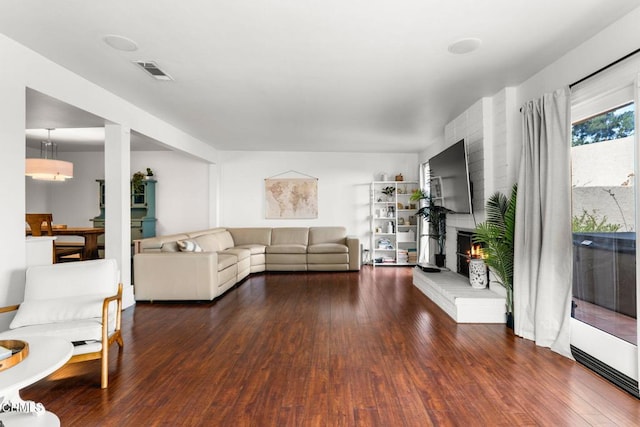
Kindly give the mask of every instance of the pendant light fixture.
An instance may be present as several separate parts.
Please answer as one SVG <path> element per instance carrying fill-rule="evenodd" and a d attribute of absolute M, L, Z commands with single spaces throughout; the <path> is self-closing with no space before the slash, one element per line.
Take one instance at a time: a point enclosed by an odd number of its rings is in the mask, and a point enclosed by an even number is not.
<path fill-rule="evenodd" d="M 41 141 L 40 158 L 27 158 L 25 164 L 25 174 L 33 178 L 39 180 L 56 181 L 61 182 L 73 177 L 73 164 L 67 161 L 57 160 L 57 144 L 51 140 L 51 131 L 54 128 L 47 128 L 48 132 L 48 137 L 47 141 Z"/>

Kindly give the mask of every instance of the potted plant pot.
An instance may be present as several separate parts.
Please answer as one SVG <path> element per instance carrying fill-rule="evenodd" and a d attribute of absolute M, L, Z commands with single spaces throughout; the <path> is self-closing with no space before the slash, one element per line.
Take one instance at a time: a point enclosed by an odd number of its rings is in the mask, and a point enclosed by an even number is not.
<path fill-rule="evenodd" d="M 513 313 L 506 313 L 506 325 L 508 328 L 513 330 L 514 328 L 514 318 Z"/>
<path fill-rule="evenodd" d="M 437 267 L 444 267 L 446 263 L 446 255 L 444 254 L 436 254 L 435 257 L 435 263 Z"/>

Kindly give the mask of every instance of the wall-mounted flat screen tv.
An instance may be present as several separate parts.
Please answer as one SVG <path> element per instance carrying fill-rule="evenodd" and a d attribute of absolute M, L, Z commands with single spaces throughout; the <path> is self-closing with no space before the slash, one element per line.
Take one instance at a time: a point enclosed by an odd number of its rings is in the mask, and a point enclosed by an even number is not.
<path fill-rule="evenodd" d="M 456 213 L 464 213 L 468 214 L 472 213 L 472 186 L 470 180 L 467 151 L 464 140 L 461 140 L 433 157 L 429 161 L 429 165 L 431 180 L 431 194 L 435 197 L 442 197 L 436 200 L 436 204 L 443 206 Z"/>

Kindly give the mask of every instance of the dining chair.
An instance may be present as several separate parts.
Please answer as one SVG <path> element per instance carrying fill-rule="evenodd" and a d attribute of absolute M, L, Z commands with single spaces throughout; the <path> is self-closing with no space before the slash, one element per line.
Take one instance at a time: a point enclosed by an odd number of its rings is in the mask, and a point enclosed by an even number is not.
<path fill-rule="evenodd" d="M 52 213 L 26 213 L 25 219 L 31 230 L 31 234 L 36 237 L 45 235 L 49 236 L 53 236 Z M 53 242 L 53 263 L 69 261 L 77 261 L 82 260 L 83 250 L 84 249 L 82 245 L 73 244 L 73 242 L 63 243 L 54 241 Z"/>

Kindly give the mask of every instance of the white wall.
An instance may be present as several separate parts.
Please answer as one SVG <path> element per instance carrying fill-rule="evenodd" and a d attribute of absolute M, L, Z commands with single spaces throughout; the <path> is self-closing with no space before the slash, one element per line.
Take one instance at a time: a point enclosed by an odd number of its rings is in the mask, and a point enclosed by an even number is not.
<path fill-rule="evenodd" d="M 551 92 L 564 86 L 569 85 L 589 75 L 607 65 L 638 49 L 640 45 L 640 31 L 638 31 L 638 22 L 640 22 L 640 8 L 637 8 L 596 35 L 543 69 L 539 72 L 518 86 L 517 104 L 518 108 L 527 101 L 538 98 L 545 93 Z"/>
<path fill-rule="evenodd" d="M 189 229 L 201 229 L 209 227 L 209 184 L 208 163 L 177 152 L 167 151 L 133 151 L 131 155 L 131 175 L 137 171 L 146 171 L 147 166 L 153 169 L 156 181 L 156 216 L 158 220 L 156 230 L 157 235 L 177 233 Z M 73 162 L 74 166 L 74 178 L 63 182 L 39 181 L 26 177 L 26 212 L 52 212 L 55 224 L 66 224 L 72 226 L 92 226 L 90 219 L 100 214 L 97 179 L 104 179 L 104 152 L 67 152 L 59 154 L 59 158 Z"/>
<path fill-rule="evenodd" d="M 146 171 L 147 166 L 151 168 L 157 181 L 156 188 L 156 216 L 158 220 L 156 230 L 157 235 L 173 234 L 190 230 L 204 229 L 209 227 L 209 210 L 214 208 L 216 201 L 209 202 L 209 163 L 180 153 L 167 151 L 138 152 L 134 151 L 131 155 L 131 174 L 137 171 Z"/>
<path fill-rule="evenodd" d="M 122 125 L 159 141 L 174 149 L 182 151 L 210 162 L 217 162 L 217 152 L 213 147 L 164 122 L 135 106 L 4 36 L 0 34 L 0 94 L 0 140 L 3 146 L 3 159 L 6 165 L 0 171 L 0 222 L 5 228 L 3 243 L 0 248 L 0 305 L 13 304 L 22 301 L 26 260 L 26 246 L 24 232 L 25 194 L 24 160 L 25 156 L 25 131 L 26 87 L 31 88 L 103 118 L 108 122 Z M 121 268 L 128 262 L 129 254 L 123 249 L 113 255 L 122 263 Z M 125 304 L 133 301 L 133 293 L 130 286 L 125 286 Z M 6 316 L 0 316 L 0 328 L 6 325 Z M 128 277 L 123 277 L 124 284 L 129 285 Z"/>
<path fill-rule="evenodd" d="M 464 138 L 467 149 L 470 178 L 473 186 L 472 198 L 473 214 L 453 214 L 447 215 L 446 256 L 446 266 L 451 270 L 456 271 L 457 260 L 456 256 L 457 244 L 456 234 L 458 229 L 473 230 L 476 224 L 476 218 L 483 217 L 485 194 L 485 174 L 491 171 L 492 163 L 487 161 L 487 152 L 492 153 L 486 148 L 491 146 L 492 137 L 490 123 L 492 119 L 492 104 L 488 98 L 482 98 L 455 119 L 445 126 L 445 145 L 449 146 Z"/>
<path fill-rule="evenodd" d="M 232 152 L 220 152 L 220 225 L 227 226 L 345 226 L 349 234 L 358 236 L 367 249 L 369 245 L 369 185 L 372 180 L 379 180 L 380 172 L 387 172 L 391 178 L 399 173 L 403 174 L 405 181 L 416 181 L 418 177 L 418 154 L 360 153 L 251 152 L 241 151 Z M 318 178 L 318 218 L 311 220 L 265 220 L 265 201 L 264 180 L 291 170 Z M 300 175 L 289 174 L 283 177 L 300 177 Z"/>

